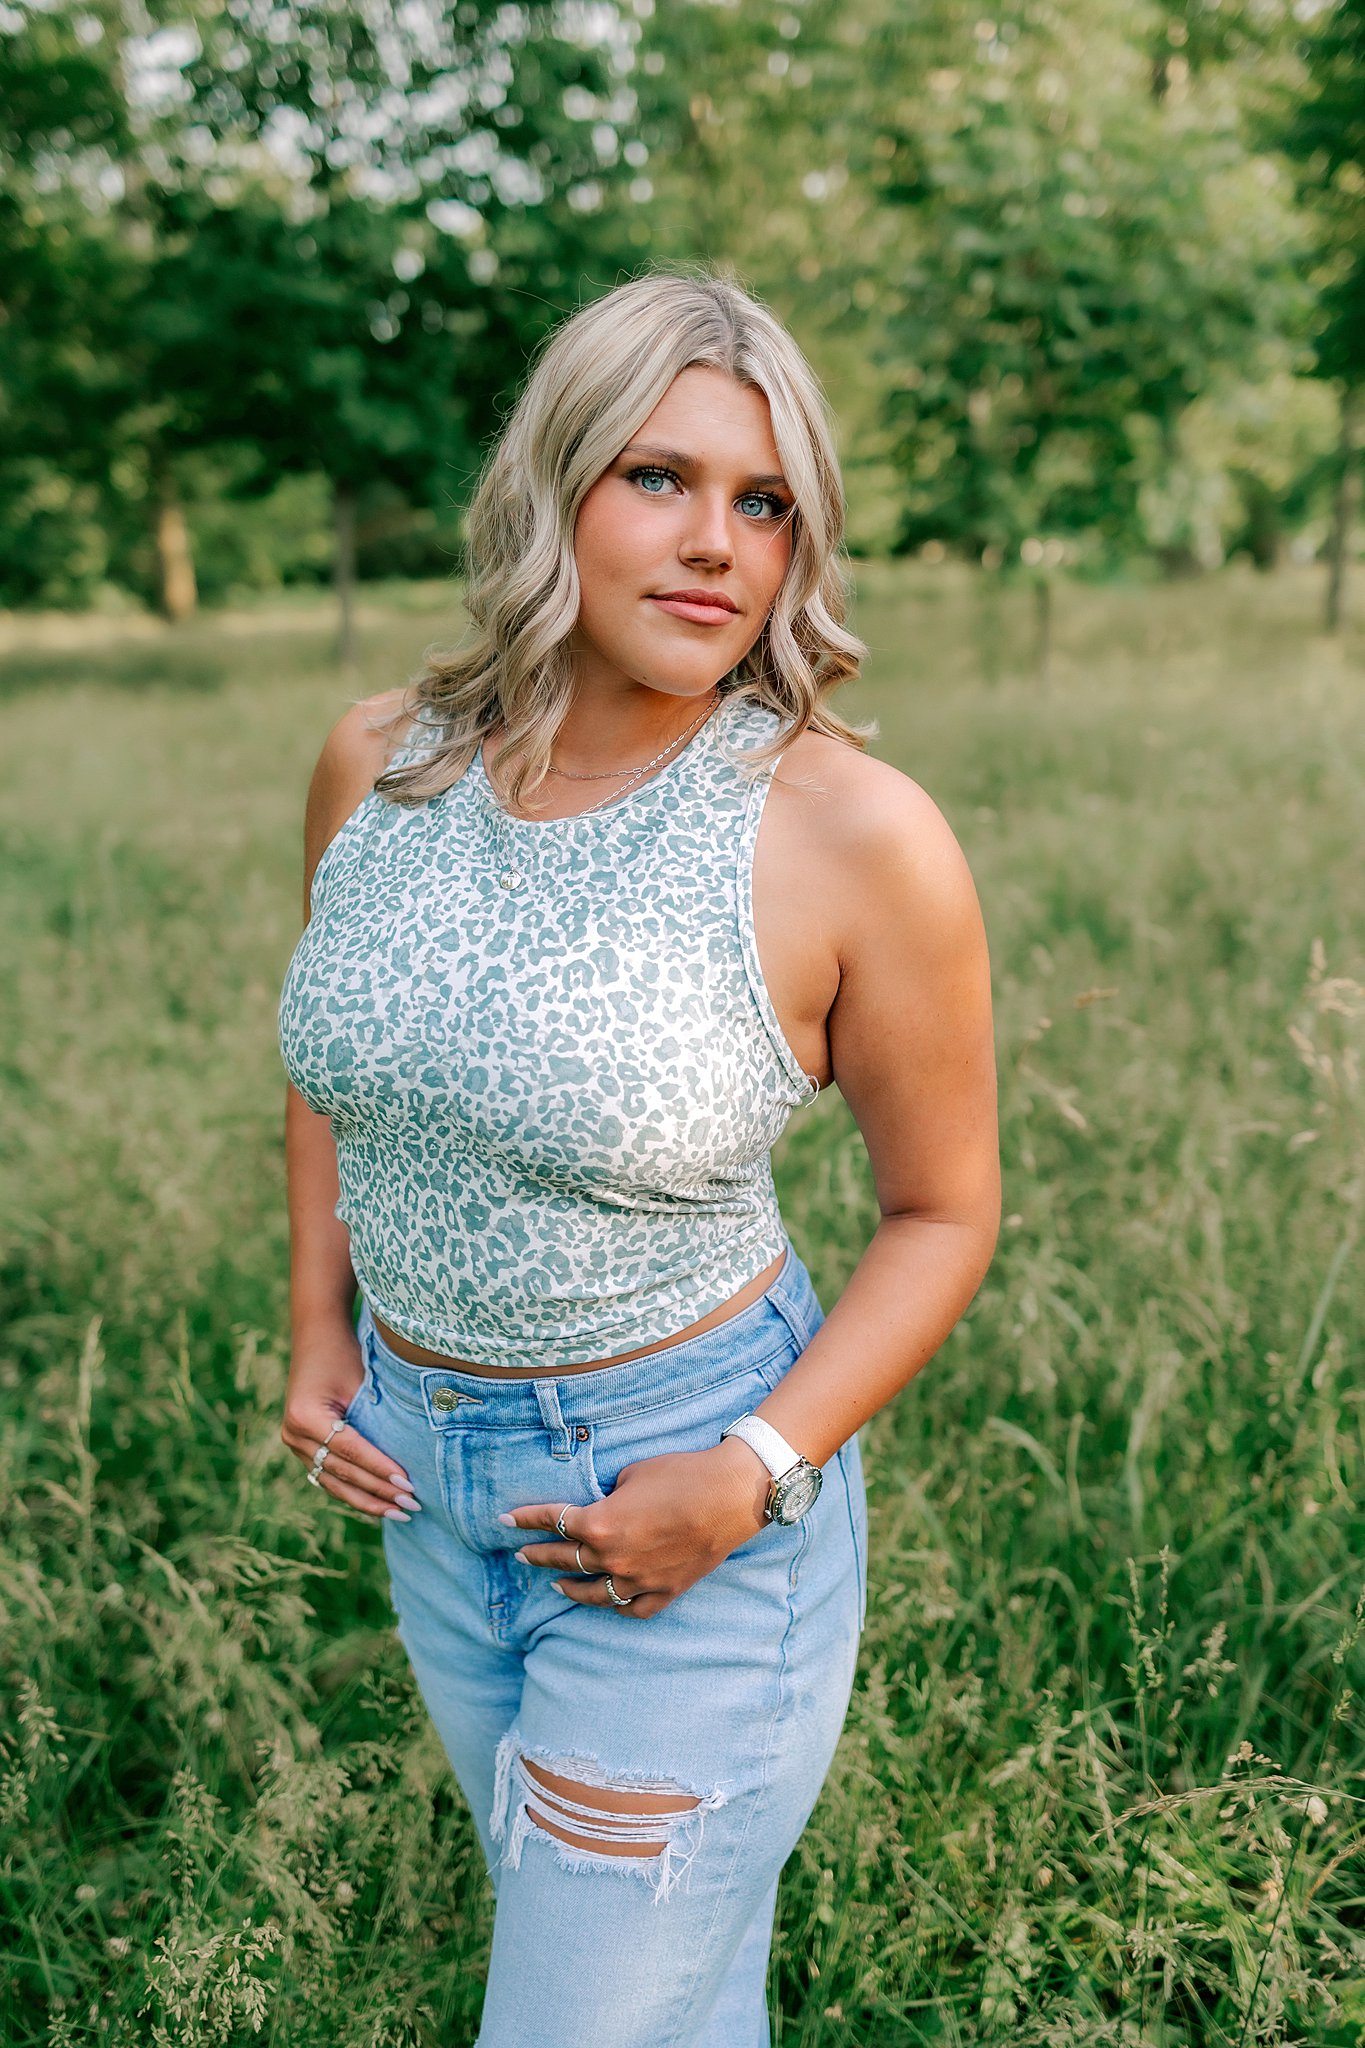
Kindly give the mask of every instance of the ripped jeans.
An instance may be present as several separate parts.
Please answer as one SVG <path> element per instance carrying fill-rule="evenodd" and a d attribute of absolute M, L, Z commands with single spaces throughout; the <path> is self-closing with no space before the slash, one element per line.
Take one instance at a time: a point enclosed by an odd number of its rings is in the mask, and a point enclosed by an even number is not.
<path fill-rule="evenodd" d="M 599 1370 L 513 1382 L 407 1363 L 380 1340 L 366 1302 L 358 1325 L 366 1374 L 347 1419 L 406 1468 L 424 1512 L 382 1528 L 399 1634 L 482 1841 L 496 1897 L 493 1946 L 478 2048 L 769 2048 L 766 1977 L 778 1875 L 814 1808 L 847 1712 L 866 1597 L 866 1508 L 857 1436 L 828 1463 L 816 1506 L 795 1526 L 768 1525 L 652 1618 L 576 1604 L 554 1590 L 555 1571 L 519 1563 L 513 1552 L 537 1536 L 498 1523 L 500 1511 L 534 1502 L 590 1503 L 607 1495 L 624 1465 L 660 1454 L 714 1446 L 725 1424 L 761 1403 L 825 1320 L 806 1268 L 789 1242 L 784 1265 L 764 1296 L 701 1335 Z"/>

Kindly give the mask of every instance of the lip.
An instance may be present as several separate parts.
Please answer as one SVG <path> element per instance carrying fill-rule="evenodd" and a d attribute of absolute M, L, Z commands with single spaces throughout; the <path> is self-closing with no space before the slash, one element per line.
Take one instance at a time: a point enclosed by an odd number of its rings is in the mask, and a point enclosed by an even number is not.
<path fill-rule="evenodd" d="M 700 590 L 683 590 L 668 593 L 652 594 L 650 601 L 671 614 L 696 623 L 715 625 L 723 623 L 737 615 L 739 608 L 733 601 L 719 592 Z"/>

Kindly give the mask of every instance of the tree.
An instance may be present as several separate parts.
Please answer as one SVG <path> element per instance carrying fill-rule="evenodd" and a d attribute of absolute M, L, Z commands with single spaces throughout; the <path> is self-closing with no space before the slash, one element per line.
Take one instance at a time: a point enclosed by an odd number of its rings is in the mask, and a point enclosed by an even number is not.
<path fill-rule="evenodd" d="M 1295 295 L 1293 219 L 1254 175 L 1237 132 L 1172 112 L 1152 98 L 1140 59 L 1115 8 L 1090 4 L 1082 37 L 1079 18 L 1031 9 L 1012 28 L 971 17 L 939 23 L 928 54 L 922 29 L 895 32 L 922 65 L 929 92 L 883 118 L 874 144 L 886 162 L 885 203 L 905 214 L 905 247 L 892 279 L 896 309 L 888 327 L 899 372 L 892 405 L 905 498 L 901 547 L 941 540 L 992 567 L 1029 566 L 1038 592 L 1040 669 L 1047 670 L 1050 626 L 1050 566 L 1083 545 L 1109 558 L 1143 541 L 1142 486 L 1152 464 L 1174 461 L 1183 411 L 1229 364 L 1253 368 L 1259 347 L 1290 317 Z"/>
<path fill-rule="evenodd" d="M 1296 169 L 1299 187 L 1314 222 L 1319 286 L 1314 352 L 1315 373 L 1331 382 L 1338 396 L 1339 428 L 1328 561 L 1325 626 L 1329 634 L 1339 632 L 1343 620 L 1345 570 L 1361 494 L 1361 444 L 1365 395 L 1365 0 L 1335 0 L 1300 44 L 1306 72 L 1306 88 L 1279 124 L 1279 140 Z"/>
<path fill-rule="evenodd" d="M 72 71 L 65 98 L 89 87 L 100 108 L 81 107 L 90 147 L 72 155 L 73 132 L 51 127 L 46 198 L 23 215 L 37 236 L 49 232 L 60 204 L 120 276 L 104 304 L 80 303 L 80 266 L 71 265 L 73 332 L 98 332 L 104 473 L 141 471 L 156 513 L 163 608 L 174 618 L 193 605 L 192 565 L 175 483 L 179 458 L 220 438 L 261 441 L 260 477 L 320 464 L 334 487 L 343 656 L 348 659 L 356 492 L 372 480 L 450 494 L 524 352 L 553 314 L 540 273 L 555 269 L 572 301 L 599 177 L 609 175 L 617 136 L 598 112 L 626 113 L 610 77 L 612 7 L 572 15 L 549 3 L 513 9 L 485 0 L 378 11 L 339 0 L 296 0 L 287 10 L 255 0 L 197 1 L 171 15 L 143 15 L 136 35 L 112 4 L 79 17 L 101 63 Z M 7 41 L 7 74 L 35 81 L 18 105 L 41 104 L 47 16 L 28 5 Z M 19 311 L 26 335 L 55 330 L 61 315 L 32 288 Z M 16 376 L 11 417 L 32 417 Z M 57 413 L 74 425 L 80 406 Z"/>
<path fill-rule="evenodd" d="M 123 83 L 97 7 L 76 17 L 69 9 L 8 8 L 0 22 L 0 477 L 14 516 L 7 553 L 7 585 L 17 595 L 42 587 L 55 570 L 42 534 L 53 533 L 52 553 L 77 559 L 53 578 L 64 595 L 79 602 L 102 566 L 83 543 L 118 458 L 118 436 L 112 425 L 124 401 L 119 370 L 106 343 L 136 285 L 140 254 L 120 240 L 112 224 L 110 190 L 102 181 L 132 146 Z M 29 504 L 30 547 L 20 538 Z"/>

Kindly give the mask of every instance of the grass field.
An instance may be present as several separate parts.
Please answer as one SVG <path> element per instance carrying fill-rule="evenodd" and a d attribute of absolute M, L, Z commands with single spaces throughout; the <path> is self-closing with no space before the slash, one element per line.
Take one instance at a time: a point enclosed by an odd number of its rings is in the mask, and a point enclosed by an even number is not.
<path fill-rule="evenodd" d="M 973 864 L 993 945 L 1007 1217 L 992 1274 L 944 1351 L 867 1432 L 873 1585 L 859 1681 L 836 1768 L 785 1878 L 773 1982 L 778 2048 L 1365 2043 L 1365 1379 L 1362 1375 L 1365 644 L 1315 638 L 1320 593 L 1310 572 L 1059 592 L 1055 672 L 1045 692 L 1010 657 L 1031 630 L 1027 593 L 1008 597 L 986 660 L 967 574 L 881 566 L 863 573 L 858 617 L 874 659 L 843 702 L 942 806 Z M 366 590 L 359 678 L 337 681 L 327 605 L 293 597 L 171 633 L 119 620 L 0 620 L 0 887 L 8 959 L 0 984 L 0 1381 L 4 1385 L 0 1850 L 5 2048 L 268 2043 L 277 2048 L 466 2048 L 475 2031 L 489 1922 L 473 1837 L 391 1635 L 377 1536 L 325 1506 L 278 1444 L 287 1300 L 277 989 L 297 931 L 301 797 L 321 736 L 348 696 L 402 681 L 455 627 L 447 589 Z M 829 1308 L 875 1221 L 862 1141 L 834 1092 L 793 1122 L 775 1160 L 788 1225 Z"/>

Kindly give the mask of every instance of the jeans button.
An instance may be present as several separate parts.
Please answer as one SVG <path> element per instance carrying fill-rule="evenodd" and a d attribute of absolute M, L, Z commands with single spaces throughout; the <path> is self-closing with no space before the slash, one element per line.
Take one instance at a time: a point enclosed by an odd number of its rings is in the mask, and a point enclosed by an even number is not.
<path fill-rule="evenodd" d="M 444 1387 L 439 1387 L 433 1391 L 431 1398 L 433 1407 L 438 1410 L 444 1412 L 454 1410 L 458 1398 L 454 1390 Z"/>

